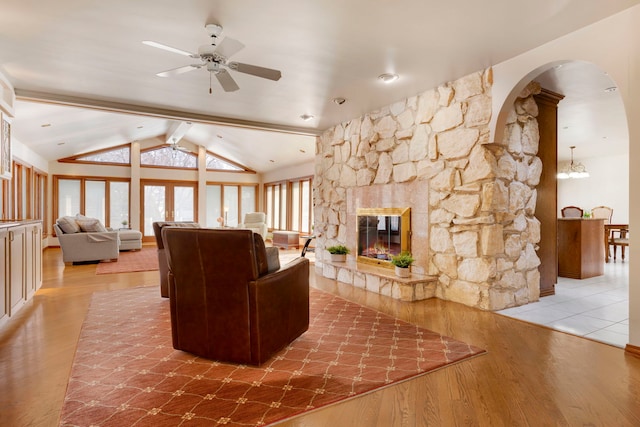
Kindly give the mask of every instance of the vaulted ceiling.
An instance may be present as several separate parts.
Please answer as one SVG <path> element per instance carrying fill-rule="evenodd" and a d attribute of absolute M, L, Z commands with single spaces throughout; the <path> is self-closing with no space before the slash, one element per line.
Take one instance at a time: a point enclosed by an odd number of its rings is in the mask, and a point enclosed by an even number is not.
<path fill-rule="evenodd" d="M 179 121 L 192 121 L 193 125 L 183 138 L 262 173 L 313 159 L 315 135 L 331 126 L 470 73 L 501 62 L 638 3 L 630 0 L 544 0 L 536 1 L 492 0 L 488 1 L 382 0 L 325 0 L 321 2 L 240 0 L 236 1 L 188 0 L 184 1 L 4 0 L 0 6 L 0 71 L 12 83 L 19 98 L 12 130 L 20 141 L 49 160 L 164 134 Z M 228 46 L 245 46 L 232 55 L 229 60 L 280 70 L 283 76 L 276 81 L 228 69 L 240 90 L 227 92 L 205 67 L 163 78 L 155 73 L 190 65 L 200 65 L 202 61 L 141 43 L 148 40 L 192 53 L 210 42 L 206 23 L 216 23 L 224 28 L 220 40 Z M 568 68 L 546 78 L 562 91 L 583 81 L 566 73 Z M 383 84 L 377 77 L 384 73 L 397 73 L 400 79 L 391 84 Z M 77 106 L 100 107 L 91 111 Z M 26 102 L 34 99 L 54 104 Z M 344 104 L 332 101 L 344 97 Z M 305 122 L 303 115 L 314 116 Z"/>

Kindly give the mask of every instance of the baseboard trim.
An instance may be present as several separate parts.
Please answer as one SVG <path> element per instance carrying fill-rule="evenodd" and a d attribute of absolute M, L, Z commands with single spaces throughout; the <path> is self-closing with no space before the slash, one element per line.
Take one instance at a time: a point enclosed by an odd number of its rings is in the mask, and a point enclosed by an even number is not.
<path fill-rule="evenodd" d="M 636 357 L 640 357 L 640 346 L 630 345 L 632 344 L 626 344 L 625 349 L 625 353 L 630 354 Z"/>

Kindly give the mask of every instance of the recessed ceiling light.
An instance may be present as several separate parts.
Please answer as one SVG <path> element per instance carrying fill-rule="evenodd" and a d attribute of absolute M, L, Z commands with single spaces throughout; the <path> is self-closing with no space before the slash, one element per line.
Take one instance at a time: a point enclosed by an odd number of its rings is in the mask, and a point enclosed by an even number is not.
<path fill-rule="evenodd" d="M 385 73 L 378 76 L 378 79 L 385 83 L 391 83 L 397 80 L 400 77 L 396 74 L 390 73 Z"/>
<path fill-rule="evenodd" d="M 604 91 L 608 93 L 615 92 L 617 91 L 617 87 L 613 86 L 611 87 L 609 87 L 604 90 Z"/>
<path fill-rule="evenodd" d="M 304 114 L 299 117 L 305 121 L 308 121 L 314 118 L 314 116 L 309 114 Z"/>
<path fill-rule="evenodd" d="M 141 125 L 137 127 L 137 129 L 141 129 L 145 127 Z"/>
<path fill-rule="evenodd" d="M 66 143 L 64 142 L 60 142 L 56 144 L 59 146 L 63 145 Z"/>
<path fill-rule="evenodd" d="M 218 137 L 216 138 L 222 139 L 223 137 L 223 136 L 219 134 L 215 135 Z"/>
<path fill-rule="evenodd" d="M 302 149 L 300 149 L 298 150 L 302 153 L 306 153 L 306 150 Z"/>
<path fill-rule="evenodd" d="M 272 159 L 268 160 L 272 163 L 275 163 L 275 160 Z"/>
<path fill-rule="evenodd" d="M 337 98 L 333 98 L 332 101 L 333 102 L 338 105 L 341 105 L 345 103 L 346 101 L 346 99 L 341 97 L 335 97 Z"/>
<path fill-rule="evenodd" d="M 49 123 L 44 123 L 46 124 L 42 124 L 41 127 L 46 128 L 44 127 L 49 127 L 52 125 Z"/>

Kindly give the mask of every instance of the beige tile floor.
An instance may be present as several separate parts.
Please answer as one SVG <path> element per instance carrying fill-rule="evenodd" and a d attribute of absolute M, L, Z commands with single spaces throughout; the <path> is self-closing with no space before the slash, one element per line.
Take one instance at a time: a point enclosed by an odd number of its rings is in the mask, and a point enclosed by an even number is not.
<path fill-rule="evenodd" d="M 629 308 L 628 304 L 629 292 L 629 267 L 627 258 L 626 262 L 616 261 L 605 264 L 605 275 L 581 280 L 559 277 L 555 290 L 555 295 L 541 298 L 539 302 L 531 303 L 523 306 L 505 309 L 497 312 L 504 315 L 533 323 L 544 325 L 554 329 L 575 335 L 582 336 L 619 347 L 623 347 L 628 343 Z"/>

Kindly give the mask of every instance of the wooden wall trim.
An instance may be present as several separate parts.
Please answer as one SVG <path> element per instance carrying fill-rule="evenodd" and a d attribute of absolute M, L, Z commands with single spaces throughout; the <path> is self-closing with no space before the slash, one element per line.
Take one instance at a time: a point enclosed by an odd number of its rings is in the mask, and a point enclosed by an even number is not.
<path fill-rule="evenodd" d="M 640 357 L 640 346 L 636 346 L 631 344 L 626 344 L 625 349 L 625 353 L 636 357 Z"/>

